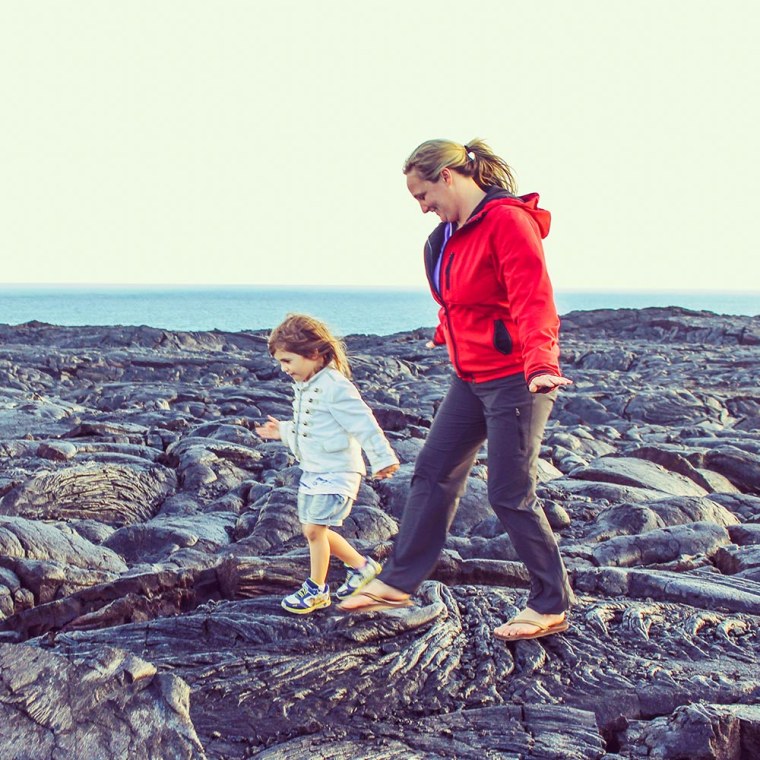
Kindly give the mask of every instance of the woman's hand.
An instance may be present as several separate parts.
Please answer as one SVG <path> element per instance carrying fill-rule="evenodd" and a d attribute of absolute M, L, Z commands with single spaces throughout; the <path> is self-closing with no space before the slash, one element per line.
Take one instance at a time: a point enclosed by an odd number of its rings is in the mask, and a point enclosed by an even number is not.
<path fill-rule="evenodd" d="M 547 393 L 559 387 L 572 384 L 573 381 L 568 378 L 549 374 L 534 376 L 529 385 L 529 391 L 532 393 Z"/>
<path fill-rule="evenodd" d="M 267 421 L 264 425 L 259 426 L 255 426 L 255 431 L 261 438 L 272 440 L 280 440 L 281 438 L 279 426 L 281 422 L 272 416 L 268 416 Z"/>
<path fill-rule="evenodd" d="M 397 463 L 384 468 L 377 472 L 372 475 L 373 479 L 381 480 L 389 478 L 399 469 L 400 465 Z"/>

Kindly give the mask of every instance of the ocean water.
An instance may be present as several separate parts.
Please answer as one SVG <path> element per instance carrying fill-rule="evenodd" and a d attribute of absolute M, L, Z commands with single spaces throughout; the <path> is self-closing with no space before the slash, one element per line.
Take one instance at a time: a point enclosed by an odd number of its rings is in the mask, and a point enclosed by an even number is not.
<path fill-rule="evenodd" d="M 173 330 L 194 331 L 218 329 L 224 331 L 268 329 L 276 325 L 289 312 L 305 312 L 324 320 L 338 334 L 370 333 L 382 335 L 435 325 L 437 308 L 428 291 L 421 289 L 293 289 L 281 287 L 147 287 L 95 286 L 91 287 L 17 286 L 0 286 L 0 324 L 18 324 L 34 320 L 60 325 L 145 325 Z M 649 306 L 676 306 L 725 314 L 760 315 L 760 292 L 727 293 L 711 292 L 676 293 L 654 292 L 585 293 L 560 291 L 555 294 L 559 313 L 600 308 L 641 308 Z"/>

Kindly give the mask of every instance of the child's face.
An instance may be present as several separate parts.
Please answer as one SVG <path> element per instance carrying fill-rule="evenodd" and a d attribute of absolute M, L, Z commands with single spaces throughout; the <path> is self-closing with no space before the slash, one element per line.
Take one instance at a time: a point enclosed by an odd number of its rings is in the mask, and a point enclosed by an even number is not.
<path fill-rule="evenodd" d="M 312 358 L 302 356 L 285 350 L 277 349 L 273 355 L 275 360 L 279 362 L 281 370 L 291 377 L 295 382 L 305 382 L 315 375 L 324 365 L 323 359 L 317 354 Z"/>

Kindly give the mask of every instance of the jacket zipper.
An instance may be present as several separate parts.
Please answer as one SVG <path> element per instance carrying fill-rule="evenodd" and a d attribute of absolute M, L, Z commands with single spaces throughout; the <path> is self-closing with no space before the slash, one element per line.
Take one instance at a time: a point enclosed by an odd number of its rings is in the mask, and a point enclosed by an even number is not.
<path fill-rule="evenodd" d="M 453 349 L 453 355 L 454 363 L 460 376 L 469 375 L 463 371 L 459 361 L 458 348 L 453 331 L 451 319 L 449 317 L 448 307 L 444 303 L 444 308 L 446 316 L 448 328 L 451 337 L 451 341 Z M 452 265 L 455 254 L 452 252 L 447 262 L 443 276 L 445 279 L 445 290 L 450 291 L 451 281 L 450 283 Z"/>
<path fill-rule="evenodd" d="M 458 348 L 452 327 L 452 322 L 449 315 L 448 306 L 443 295 L 445 283 L 445 290 L 450 290 L 451 280 L 451 269 L 454 257 L 453 251 L 445 265 L 445 269 L 442 268 L 440 286 L 436 286 L 433 276 L 435 265 L 435 258 L 431 255 L 430 259 L 432 268 L 427 274 L 429 282 L 431 283 L 433 292 L 437 294 L 439 302 L 443 308 L 449 333 L 451 337 L 451 344 L 453 348 L 453 362 L 459 376 L 463 378 L 468 378 L 474 381 L 474 375 L 463 370 L 459 361 Z M 433 251 L 428 239 L 426 244 L 432 255 Z M 451 235 L 455 234 L 460 230 L 456 230 Z"/>

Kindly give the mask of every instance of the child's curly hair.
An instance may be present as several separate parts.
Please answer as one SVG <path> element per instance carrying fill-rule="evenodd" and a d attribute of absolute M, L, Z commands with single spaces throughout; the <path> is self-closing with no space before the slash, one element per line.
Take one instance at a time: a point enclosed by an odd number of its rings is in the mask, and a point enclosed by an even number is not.
<path fill-rule="evenodd" d="M 326 366 L 331 364 L 345 376 L 350 377 L 350 369 L 344 342 L 333 335 L 325 324 L 313 317 L 302 314 L 288 314 L 283 322 L 273 329 L 268 339 L 268 347 L 270 354 L 274 355 L 275 351 L 280 350 L 287 351 L 311 359 L 317 356 L 322 357 Z"/>

